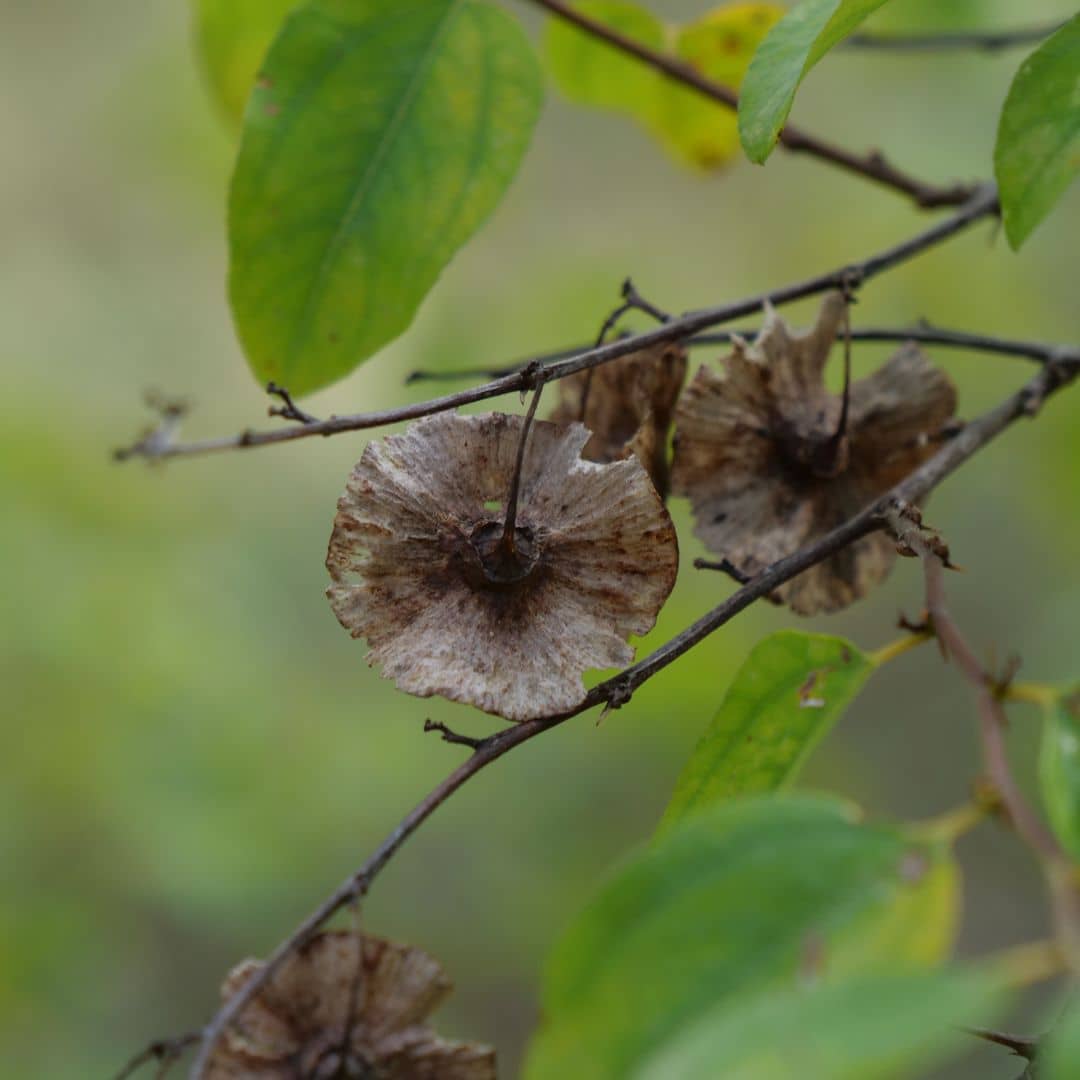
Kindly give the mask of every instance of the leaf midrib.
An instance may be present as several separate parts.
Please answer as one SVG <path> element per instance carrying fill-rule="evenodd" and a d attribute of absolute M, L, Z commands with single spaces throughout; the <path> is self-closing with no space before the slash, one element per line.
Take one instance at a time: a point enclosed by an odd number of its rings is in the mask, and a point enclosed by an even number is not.
<path fill-rule="evenodd" d="M 338 257 L 341 248 L 381 166 L 400 134 L 405 117 L 415 101 L 434 61 L 434 57 L 450 26 L 467 0 L 453 0 L 441 22 L 432 34 L 430 42 L 414 72 L 400 101 L 382 131 L 377 148 L 350 200 L 342 217 L 323 253 L 306 289 L 303 305 L 295 323 L 283 361 L 284 370 L 290 373 L 324 283 Z"/>

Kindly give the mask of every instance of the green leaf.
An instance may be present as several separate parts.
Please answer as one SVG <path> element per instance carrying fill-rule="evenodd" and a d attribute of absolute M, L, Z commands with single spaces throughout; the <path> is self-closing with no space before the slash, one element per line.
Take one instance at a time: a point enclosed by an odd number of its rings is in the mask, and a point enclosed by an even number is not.
<path fill-rule="evenodd" d="M 667 829 L 687 815 L 737 795 L 777 790 L 792 780 L 804 761 L 846 708 L 874 668 L 873 661 L 850 642 L 837 637 L 787 630 L 774 633 L 757 644 L 739 669 L 715 717 L 684 768 L 661 823 L 661 830 Z"/>
<path fill-rule="evenodd" d="M 297 5 L 298 0 L 195 0 L 195 41 L 211 90 L 228 119 L 238 128 L 258 71 L 273 38 L 288 12 Z"/>
<path fill-rule="evenodd" d="M 727 1001 L 704 1014 L 634 1073 L 635 1080 L 695 1080 L 715 1074 L 717 1062 L 722 1062 L 724 1080 L 878 1080 L 884 1075 L 911 1075 L 949 1051 L 970 1050 L 970 1037 L 958 1030 L 961 1025 L 986 1025 L 1001 1000 L 1000 982 L 986 969 L 861 977 L 830 983 L 814 982 Z"/>
<path fill-rule="evenodd" d="M 820 797 L 775 796 L 736 800 L 688 818 L 627 862 L 558 943 L 548 964 L 543 995 L 545 1024 L 531 1050 L 526 1076 L 531 1080 L 586 1076 L 594 1080 L 625 1077 L 716 1008 L 767 988 L 793 988 L 818 961 L 827 978 L 917 970 L 940 959 L 953 934 L 956 916 L 956 871 L 944 848 L 895 829 L 856 825 L 849 806 Z"/>
<path fill-rule="evenodd" d="M 1080 1074 L 1080 1005 L 1073 1001 L 1066 1006 L 1066 1010 L 1061 1019 L 1044 1040 L 1040 1040 L 1038 1062 L 1038 1080 L 1075 1080 Z"/>
<path fill-rule="evenodd" d="M 311 391 L 338 379 L 406 329 L 444 266 L 493 210 L 513 178 L 529 142 L 542 100 L 541 75 L 527 38 L 512 18 L 482 0 L 313 0 L 288 17 L 270 51 L 249 104 L 230 199 L 230 296 L 240 339 L 257 379 L 278 381 L 296 394 Z"/>
<path fill-rule="evenodd" d="M 995 172 L 1000 192 L 1005 231 L 1011 246 L 1017 250 L 1050 210 L 1080 170 L 1080 13 L 1043 42 L 1021 65 L 1014 78 L 1001 113 L 994 154 Z"/>
<path fill-rule="evenodd" d="M 831 48 L 847 36 L 887 0 L 802 0 L 770 32 L 752 60 L 741 90 L 738 117 L 739 136 L 747 156 L 754 162 L 763 163 L 772 151 L 789 114 L 797 89 L 808 72 Z"/>
<path fill-rule="evenodd" d="M 1076 858 L 1080 859 L 1080 684 L 1070 690 L 1051 694 L 1046 704 L 1042 737 L 1039 774 L 1043 800 L 1052 826 L 1062 846 Z"/>
<path fill-rule="evenodd" d="M 544 54 L 549 70 L 560 91 L 570 100 L 579 104 L 627 112 L 647 121 L 653 113 L 662 78 L 655 70 L 561 18 L 547 20 L 543 43 Z M 627 0 L 587 0 L 573 5 L 576 10 L 639 43 L 661 51 L 665 43 L 665 30 L 661 21 L 648 10 Z"/>

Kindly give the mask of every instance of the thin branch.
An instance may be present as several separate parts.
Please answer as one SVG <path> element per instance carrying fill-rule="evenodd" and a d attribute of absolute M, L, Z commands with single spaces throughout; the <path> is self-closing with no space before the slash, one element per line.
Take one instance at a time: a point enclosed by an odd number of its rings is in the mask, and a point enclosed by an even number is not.
<path fill-rule="evenodd" d="M 803 571 L 824 560 L 865 535 L 887 526 L 887 515 L 899 505 L 916 502 L 1018 418 L 1033 415 L 1043 401 L 1080 374 L 1079 363 L 1046 365 L 1023 387 L 997 407 L 969 423 L 958 436 L 901 483 L 839 527 L 799 551 L 775 563 L 689 627 L 642 660 L 590 690 L 579 705 L 561 714 L 522 722 L 480 741 L 471 756 L 454 770 L 402 819 L 366 862 L 313 911 L 272 953 L 256 974 L 221 1007 L 205 1029 L 203 1044 L 190 1076 L 195 1080 L 202 1078 L 216 1042 L 294 949 L 303 945 L 335 912 L 366 894 L 375 878 L 416 829 L 470 778 L 509 751 L 565 721 L 599 705 L 614 709 L 626 704 L 639 687 L 745 609 Z"/>
<path fill-rule="evenodd" d="M 949 31 L 933 33 L 909 34 L 860 33 L 847 38 L 842 46 L 881 51 L 935 52 L 969 50 L 992 52 L 1038 43 L 1058 30 L 1064 24 L 1059 20 L 1050 24 L 1004 31 Z"/>
<path fill-rule="evenodd" d="M 203 1037 L 201 1032 L 195 1031 L 171 1038 L 156 1040 L 134 1056 L 116 1076 L 114 1080 L 127 1080 L 146 1064 L 156 1062 L 160 1065 L 158 1076 L 164 1076 L 175 1062 L 188 1049 L 199 1043 Z"/>
<path fill-rule="evenodd" d="M 268 410 L 268 415 L 277 416 L 307 425 L 318 423 L 318 418 L 298 407 L 295 403 L 288 390 L 272 381 L 266 384 L 266 391 L 269 395 L 277 397 L 283 402 L 282 406 L 277 407 L 271 406 Z"/>
<path fill-rule="evenodd" d="M 788 123 L 781 131 L 779 141 L 786 150 L 804 153 L 890 188 L 912 198 L 918 206 L 926 209 L 964 204 L 976 191 L 971 185 L 956 184 L 946 187 L 929 184 L 895 167 L 880 152 L 858 155 Z M 640 60 L 662 74 L 695 90 L 714 101 L 733 109 L 738 107 L 738 95 L 733 89 L 709 79 L 690 65 L 672 56 L 655 50 L 576 10 L 562 0 L 531 0 L 531 2 L 617 49 Z"/>
<path fill-rule="evenodd" d="M 258 447 L 300 439 L 374 428 L 429 415 L 511 393 L 532 390 L 538 381 L 553 381 L 655 345 L 681 340 L 710 328 L 758 312 L 768 303 L 778 306 L 838 288 L 855 287 L 933 247 L 979 221 L 996 214 L 999 208 L 995 186 L 987 185 L 948 218 L 906 240 L 858 262 L 852 263 L 781 288 L 726 304 L 689 312 L 639 334 L 631 335 L 561 359 L 535 365 L 473 387 L 427 401 L 385 410 L 330 418 L 319 422 L 257 432 L 248 430 L 236 435 L 188 443 L 170 442 L 145 446 L 139 443 L 117 454 L 126 457 L 139 456 L 154 460 Z"/>
<path fill-rule="evenodd" d="M 988 779 L 1017 835 L 1039 858 L 1047 878 L 1058 935 L 1065 957 L 1075 966 L 1080 935 L 1080 895 L 1069 857 L 1021 791 L 1011 770 L 1005 739 L 1008 724 L 999 681 L 984 666 L 947 608 L 943 573 L 949 567 L 948 552 L 940 540 L 920 527 L 920 516 L 908 506 L 898 506 L 888 512 L 890 527 L 905 548 L 921 557 L 925 575 L 925 600 L 929 626 L 939 641 L 945 659 L 950 659 L 975 691 L 984 761 Z M 1030 403 L 1018 403 L 1021 415 L 1030 408 Z M 1031 400 L 1040 404 L 1046 394 L 1038 394 Z M 1078 373 L 1074 365 L 1071 378 Z"/>
<path fill-rule="evenodd" d="M 1003 338 L 997 336 L 945 329 L 921 320 L 912 326 L 892 328 L 877 327 L 851 328 L 851 340 L 867 342 L 896 342 L 913 341 L 924 344 L 1017 357 L 1043 363 L 1080 354 L 1080 349 L 1063 345 Z M 546 363 L 575 356 L 588 349 L 589 345 L 578 345 L 532 357 L 502 369 L 466 368 L 443 370 L 415 370 L 405 378 L 406 385 L 417 382 L 445 382 L 477 377 L 492 378 L 514 374 L 533 362 Z M 761 331 L 755 326 L 695 335 L 682 343 L 691 348 L 727 345 L 736 337 L 752 342 Z"/>
<path fill-rule="evenodd" d="M 483 739 L 463 735 L 455 731 L 443 722 L 433 721 L 428 717 L 424 723 L 423 729 L 424 733 L 436 732 L 440 733 L 442 740 L 447 743 L 466 746 L 474 750 L 478 750 L 484 741 Z"/>

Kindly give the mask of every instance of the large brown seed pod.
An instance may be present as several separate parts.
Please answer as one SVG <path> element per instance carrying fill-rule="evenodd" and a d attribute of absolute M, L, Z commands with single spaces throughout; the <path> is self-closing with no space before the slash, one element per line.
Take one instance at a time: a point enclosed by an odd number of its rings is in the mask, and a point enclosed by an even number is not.
<path fill-rule="evenodd" d="M 834 292 L 824 299 L 815 327 L 799 335 L 769 308 L 761 334 L 752 345 L 736 340 L 723 377 L 702 367 L 677 404 L 672 490 L 689 496 L 696 520 L 695 531 L 709 550 L 723 557 L 738 571 L 750 577 L 830 531 L 888 490 L 934 453 L 956 407 L 956 388 L 913 342 L 904 344 L 877 372 L 851 385 L 846 423 L 842 424 L 843 398 L 825 390 L 824 368 L 846 312 L 843 295 Z M 801 614 L 834 611 L 851 604 L 888 575 L 896 554 L 894 543 L 884 534 L 870 534 L 780 587 L 777 597 Z"/>
<path fill-rule="evenodd" d="M 370 644 L 368 659 L 403 690 L 424 697 L 437 694 L 516 721 L 562 713 L 579 705 L 585 694 L 581 676 L 586 669 L 622 666 L 634 658 L 626 638 L 648 632 L 674 584 L 678 559 L 676 534 L 663 504 L 636 458 L 600 466 L 579 456 L 590 434 L 581 426 L 534 422 L 525 453 L 512 544 L 503 543 L 504 503 L 512 481 L 523 418 L 497 413 L 466 417 L 447 412 L 415 422 L 402 433 L 368 445 L 340 500 L 326 562 L 333 582 L 326 592 L 341 625 Z"/>
<path fill-rule="evenodd" d="M 422 950 L 362 934 L 339 931 L 320 933 L 291 955 L 223 1035 L 207 1066 L 206 1080 L 331 1080 L 338 1077 L 376 1077 L 380 1080 L 496 1080 L 495 1051 L 488 1046 L 444 1040 L 423 1023 L 452 987 L 440 964 Z M 229 1000 L 262 966 L 250 959 L 233 968 L 222 987 L 222 999 Z"/>
<path fill-rule="evenodd" d="M 620 460 L 634 453 L 648 473 L 661 496 L 666 496 L 668 489 L 668 434 L 676 401 L 685 380 L 687 365 L 686 349 L 677 344 L 665 343 L 641 350 L 594 368 L 579 372 L 559 381 L 559 401 L 549 420 L 556 423 L 582 421 L 592 434 L 581 453 L 588 461 L 606 462 Z"/>

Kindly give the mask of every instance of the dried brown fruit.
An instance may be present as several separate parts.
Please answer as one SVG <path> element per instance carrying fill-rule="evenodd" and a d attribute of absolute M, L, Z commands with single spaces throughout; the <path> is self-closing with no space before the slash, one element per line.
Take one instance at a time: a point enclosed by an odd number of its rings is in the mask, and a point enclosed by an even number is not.
<path fill-rule="evenodd" d="M 674 406 L 686 376 L 687 356 L 685 349 L 677 344 L 660 344 L 559 380 L 560 400 L 550 418 L 554 423 L 583 422 L 592 434 L 582 453 L 588 461 L 613 462 L 635 453 L 662 497 L 667 494 L 669 477 L 667 444 Z"/>
<path fill-rule="evenodd" d="M 724 557 L 738 572 L 752 576 L 833 529 L 904 478 L 937 449 L 937 443 L 956 408 L 955 388 L 914 343 L 906 343 L 875 373 L 851 385 L 848 416 L 842 426 L 843 397 L 826 391 L 823 375 L 830 349 L 845 318 L 845 298 L 838 292 L 825 297 L 815 327 L 798 335 L 770 308 L 762 332 L 752 345 L 736 340 L 723 377 L 702 368 L 677 405 L 673 490 L 690 497 L 696 520 L 695 532 L 710 550 Z M 777 589 L 778 598 L 802 615 L 837 610 L 855 601 L 886 576 L 897 554 L 892 539 L 872 533 Z"/>
<path fill-rule="evenodd" d="M 347 1077 L 366 1080 L 495 1080 L 495 1050 L 482 1045 L 444 1040 L 422 1023 L 452 989 L 440 964 L 422 950 L 366 935 L 340 931 L 321 933 L 291 955 L 223 1035 L 205 1071 L 207 1080 L 334 1080 Z M 248 960 L 233 968 L 222 987 L 223 999 L 231 998 L 261 967 L 259 962 Z"/>
<path fill-rule="evenodd" d="M 402 689 L 418 696 L 440 695 L 516 721 L 557 714 L 577 706 L 585 695 L 580 675 L 587 669 L 623 666 L 634 657 L 625 639 L 648 631 L 675 581 L 678 558 L 676 534 L 662 503 L 636 458 L 600 466 L 579 457 L 589 433 L 578 423 L 565 427 L 536 421 L 527 443 L 511 551 L 503 542 L 504 511 L 523 425 L 522 417 L 499 414 L 464 416 L 447 413 L 420 420 L 399 434 L 368 445 L 339 502 L 326 563 L 333 582 L 326 592 L 342 625 L 371 645 L 368 658 Z"/>

